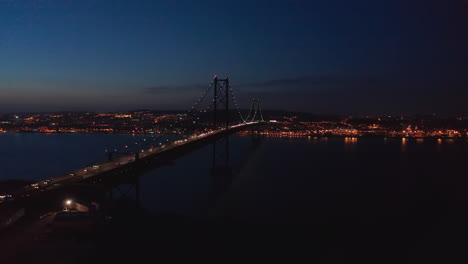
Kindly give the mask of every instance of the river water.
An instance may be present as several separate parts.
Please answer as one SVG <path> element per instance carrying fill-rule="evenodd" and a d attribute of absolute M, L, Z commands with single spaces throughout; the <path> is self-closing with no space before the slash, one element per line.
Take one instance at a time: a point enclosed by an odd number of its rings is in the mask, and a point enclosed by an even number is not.
<path fill-rule="evenodd" d="M 221 187 L 213 187 L 214 177 L 211 173 L 212 155 L 211 144 L 176 160 L 174 164 L 151 171 L 141 178 L 141 206 L 152 213 L 168 212 L 195 218 L 201 218 L 211 215 L 262 225 L 286 225 L 294 223 L 321 227 L 316 229 L 325 232 L 332 237 L 341 234 L 336 243 L 353 243 L 353 237 L 360 236 L 370 240 L 385 236 L 395 239 L 404 234 L 405 238 L 399 242 L 414 252 L 424 252 L 427 239 L 435 237 L 441 241 L 450 237 L 445 249 L 458 245 L 460 239 L 455 234 L 466 232 L 468 219 L 468 144 L 466 140 L 440 139 L 354 138 L 264 138 L 256 142 L 251 136 L 230 136 L 230 166 L 233 172 L 232 179 L 221 179 Z M 0 134 L 0 180 L 13 179 L 28 179 L 37 180 L 61 174 L 106 159 L 105 149 L 117 147 L 142 141 L 144 136 L 80 134 Z M 335 244 L 332 249 L 341 248 Z"/>

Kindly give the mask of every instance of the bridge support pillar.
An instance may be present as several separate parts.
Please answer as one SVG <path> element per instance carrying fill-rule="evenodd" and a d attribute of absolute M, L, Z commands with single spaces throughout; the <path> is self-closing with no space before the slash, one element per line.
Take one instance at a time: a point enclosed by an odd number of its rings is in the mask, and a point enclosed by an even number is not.
<path fill-rule="evenodd" d="M 108 190 L 109 196 L 109 201 L 112 207 L 119 207 L 122 202 L 128 206 L 129 205 L 136 208 L 141 208 L 141 194 L 140 175 L 127 175 L 125 179 L 116 180 L 119 181 L 112 184 L 114 185 Z"/>

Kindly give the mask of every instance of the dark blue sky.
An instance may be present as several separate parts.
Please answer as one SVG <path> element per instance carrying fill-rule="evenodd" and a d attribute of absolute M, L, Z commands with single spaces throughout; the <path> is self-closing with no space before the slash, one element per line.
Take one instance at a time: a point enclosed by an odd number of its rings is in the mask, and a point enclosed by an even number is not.
<path fill-rule="evenodd" d="M 243 107 L 248 107 L 251 96 L 260 97 L 266 108 L 328 113 L 356 114 L 361 113 L 421 113 L 468 114 L 468 18 L 468 0 L 439 1 L 399 0 L 389 1 L 339 0 L 244 0 L 220 1 L 168 0 L 164 1 L 110 0 L 0 0 L 0 111 L 103 110 L 116 110 L 142 108 L 161 109 L 185 109 L 202 93 L 215 74 L 229 77 Z"/>

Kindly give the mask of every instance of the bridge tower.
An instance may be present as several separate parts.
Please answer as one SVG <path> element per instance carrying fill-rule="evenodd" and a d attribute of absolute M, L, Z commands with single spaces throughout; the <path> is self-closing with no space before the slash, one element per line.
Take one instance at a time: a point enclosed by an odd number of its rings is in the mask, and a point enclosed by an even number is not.
<path fill-rule="evenodd" d="M 214 129 L 218 129 L 218 126 L 222 124 L 219 123 L 218 108 L 220 110 L 224 107 L 225 128 L 228 128 L 230 123 L 229 102 L 229 78 L 227 77 L 224 79 L 219 79 L 217 75 L 216 75 L 213 82 L 214 86 L 213 110 L 213 123 Z"/>

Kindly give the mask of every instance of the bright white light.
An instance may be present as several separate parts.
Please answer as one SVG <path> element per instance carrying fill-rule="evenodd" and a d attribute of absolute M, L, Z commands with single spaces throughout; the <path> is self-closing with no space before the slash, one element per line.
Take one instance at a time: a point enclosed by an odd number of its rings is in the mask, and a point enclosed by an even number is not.
<path fill-rule="evenodd" d="M 66 203 L 66 205 L 71 205 L 72 201 L 73 200 L 67 200 Z"/>

